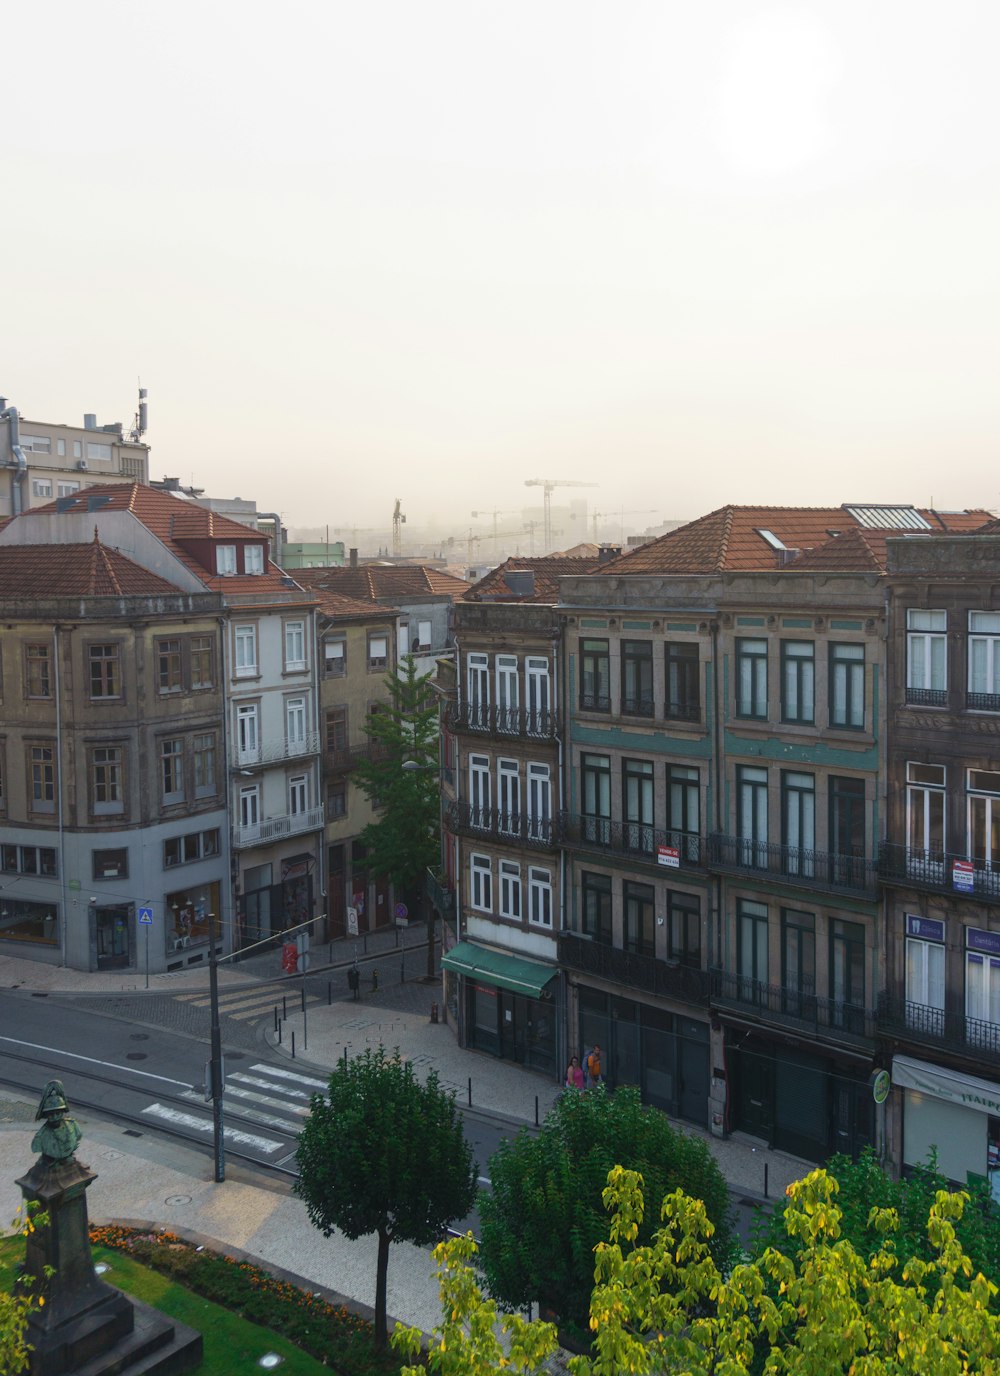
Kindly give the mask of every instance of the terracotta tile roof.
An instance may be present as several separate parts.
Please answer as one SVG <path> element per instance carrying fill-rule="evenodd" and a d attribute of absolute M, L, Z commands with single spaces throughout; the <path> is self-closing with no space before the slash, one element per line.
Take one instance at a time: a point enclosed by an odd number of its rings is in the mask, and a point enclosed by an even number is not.
<path fill-rule="evenodd" d="M 129 596 L 177 594 L 179 588 L 115 550 L 106 548 L 96 537 L 90 544 L 0 546 L 0 597 L 55 597 Z"/>
<path fill-rule="evenodd" d="M 355 619 L 360 617 L 373 618 L 388 618 L 394 615 L 396 609 L 380 606 L 369 601 L 326 590 L 314 590 L 320 613 L 329 618 L 345 617 Z"/>
<path fill-rule="evenodd" d="M 764 571 L 788 567 L 805 567 L 800 560 L 790 560 L 787 551 L 813 551 L 850 531 L 864 530 L 873 534 L 902 535 L 907 529 L 956 533 L 980 528 L 990 515 L 983 511 L 946 513 L 910 508 L 870 508 L 876 512 L 882 510 L 893 524 L 886 528 L 868 525 L 864 507 L 770 507 L 724 506 L 604 565 L 603 570 L 617 574 L 708 574 L 726 571 Z M 878 541 L 868 546 L 850 545 L 868 567 Z"/>
<path fill-rule="evenodd" d="M 386 565 L 370 564 L 351 567 L 302 569 L 295 571 L 295 576 L 302 586 L 314 591 L 334 591 L 346 596 L 377 602 L 398 599 L 414 600 L 424 596 L 446 596 L 459 599 L 468 589 L 468 583 L 442 571 L 425 565 Z"/>
<path fill-rule="evenodd" d="M 462 600 L 471 602 L 496 601 L 555 604 L 559 597 L 559 580 L 562 576 L 587 574 L 609 566 L 594 558 L 581 558 L 552 555 L 543 557 L 512 557 L 487 574 L 468 591 Z M 512 592 L 504 574 L 530 570 L 534 575 L 534 590 L 531 594 L 518 595 Z"/>

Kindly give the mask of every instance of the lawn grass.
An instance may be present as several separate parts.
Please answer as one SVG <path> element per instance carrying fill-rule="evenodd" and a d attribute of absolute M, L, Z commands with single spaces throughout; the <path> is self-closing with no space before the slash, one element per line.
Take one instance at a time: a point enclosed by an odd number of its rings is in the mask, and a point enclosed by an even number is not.
<path fill-rule="evenodd" d="M 165 1314 L 202 1332 L 204 1345 L 203 1372 L 218 1376 L 243 1376 L 258 1370 L 256 1363 L 266 1352 L 276 1352 L 284 1359 L 280 1369 L 281 1376 L 328 1376 L 331 1369 L 283 1338 L 195 1294 L 175 1281 L 148 1268 L 122 1252 L 98 1245 L 92 1248 L 95 1263 L 102 1261 L 111 1267 L 102 1278 L 126 1293 L 155 1307 Z M 24 1259 L 24 1239 L 7 1237 L 0 1240 L 0 1286 L 8 1290 L 13 1283 L 16 1265 Z"/>

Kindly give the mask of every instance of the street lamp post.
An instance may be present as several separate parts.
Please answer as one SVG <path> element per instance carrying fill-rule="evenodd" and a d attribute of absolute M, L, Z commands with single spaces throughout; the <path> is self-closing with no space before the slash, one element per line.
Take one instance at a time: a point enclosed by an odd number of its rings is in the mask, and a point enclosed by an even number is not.
<path fill-rule="evenodd" d="M 223 1112 L 224 1074 L 222 1054 L 218 983 L 218 962 L 217 958 L 214 915 L 210 915 L 210 935 L 209 958 L 211 1015 L 210 1070 L 210 1084 L 213 1115 L 214 1177 L 217 1184 L 225 1181 L 225 1160 Z"/>

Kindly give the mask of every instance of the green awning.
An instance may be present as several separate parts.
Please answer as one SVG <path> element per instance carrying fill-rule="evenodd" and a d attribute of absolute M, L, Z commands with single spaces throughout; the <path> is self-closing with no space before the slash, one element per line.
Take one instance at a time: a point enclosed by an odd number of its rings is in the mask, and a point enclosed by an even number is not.
<path fill-rule="evenodd" d="M 529 960 L 488 949 L 466 940 L 458 943 L 442 957 L 442 967 L 463 975 L 532 998 L 539 998 L 545 987 L 558 973 L 554 968 Z"/>

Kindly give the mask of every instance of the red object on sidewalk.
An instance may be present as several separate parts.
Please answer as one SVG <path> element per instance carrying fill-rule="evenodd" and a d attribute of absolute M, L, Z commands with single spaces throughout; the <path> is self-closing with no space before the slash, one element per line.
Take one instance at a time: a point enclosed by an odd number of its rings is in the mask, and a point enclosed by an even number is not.
<path fill-rule="evenodd" d="M 295 942 L 287 942 L 282 945 L 281 966 L 283 972 L 290 974 L 296 973 L 298 960 L 298 951 Z"/>

